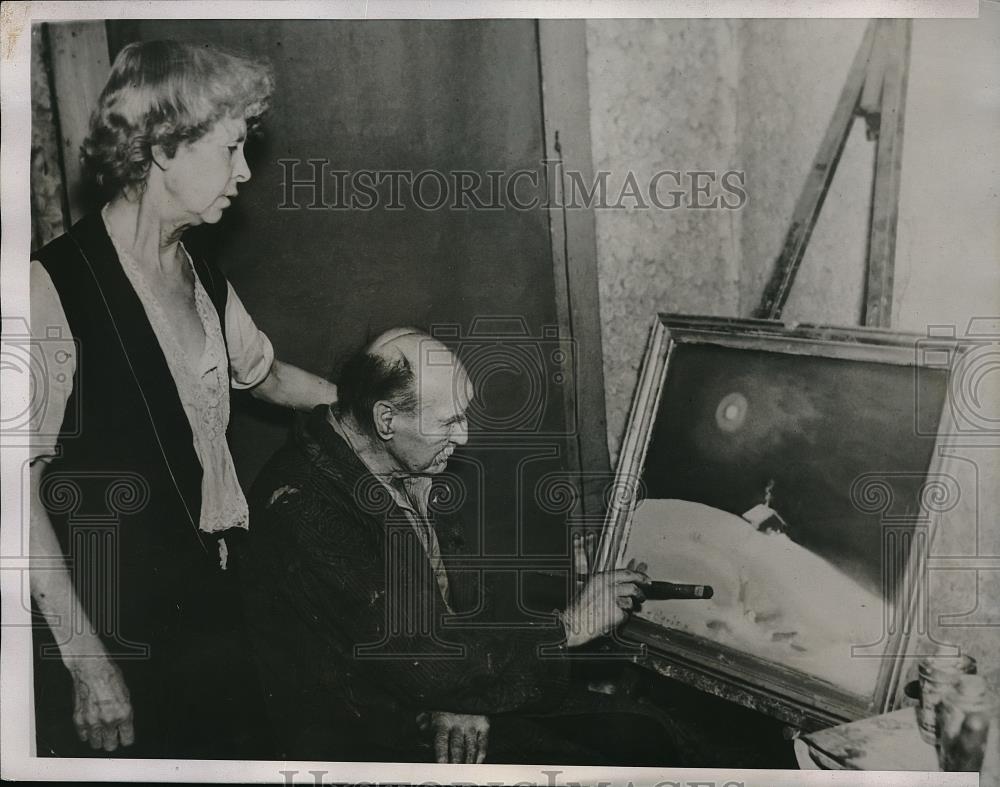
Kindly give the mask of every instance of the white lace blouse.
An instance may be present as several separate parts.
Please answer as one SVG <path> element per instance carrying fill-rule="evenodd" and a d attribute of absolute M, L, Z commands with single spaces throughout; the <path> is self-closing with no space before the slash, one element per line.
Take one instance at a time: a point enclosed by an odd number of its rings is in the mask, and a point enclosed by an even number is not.
<path fill-rule="evenodd" d="M 244 389 L 258 384 L 268 375 L 275 356 L 271 343 L 255 325 L 230 284 L 225 312 L 225 335 L 214 305 L 193 269 L 195 301 L 206 339 L 200 358 L 184 353 L 169 316 L 144 276 L 140 265 L 109 232 L 123 269 L 140 300 L 165 357 L 193 434 L 193 447 L 202 467 L 200 529 L 206 532 L 248 527 L 248 505 L 240 486 L 225 435 L 230 415 L 229 384 Z M 39 410 L 32 432 L 40 438 L 32 443 L 31 460 L 52 458 L 56 453 L 55 444 L 71 390 L 76 361 L 72 345 L 60 343 L 59 350 L 70 358 L 46 359 L 44 372 L 48 386 L 47 406 Z M 63 336 L 72 336 L 56 290 L 42 264 L 33 260 L 31 267 L 31 332 L 36 339 L 53 335 L 55 329 Z M 38 342 L 39 348 L 53 347 L 52 342 Z"/>

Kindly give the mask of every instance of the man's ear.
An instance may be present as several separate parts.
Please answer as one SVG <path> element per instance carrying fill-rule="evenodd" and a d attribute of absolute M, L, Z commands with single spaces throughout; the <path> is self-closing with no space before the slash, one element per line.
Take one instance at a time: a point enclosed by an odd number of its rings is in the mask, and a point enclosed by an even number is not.
<path fill-rule="evenodd" d="M 391 439 L 394 435 L 393 418 L 395 410 L 390 402 L 379 400 L 373 407 L 373 421 L 376 432 L 381 439 L 385 441 Z"/>
<path fill-rule="evenodd" d="M 169 168 L 171 158 L 166 152 L 162 146 L 158 144 L 151 145 L 151 154 L 153 163 L 161 170 L 165 170 Z"/>

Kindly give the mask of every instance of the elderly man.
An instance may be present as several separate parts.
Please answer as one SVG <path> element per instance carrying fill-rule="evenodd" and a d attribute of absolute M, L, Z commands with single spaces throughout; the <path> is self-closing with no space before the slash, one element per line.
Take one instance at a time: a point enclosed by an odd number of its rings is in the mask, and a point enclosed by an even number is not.
<path fill-rule="evenodd" d="M 448 571 L 449 560 L 460 551 L 457 522 L 435 510 L 441 474 L 453 452 L 468 441 L 467 411 L 475 394 L 470 378 L 451 351 L 428 335 L 406 328 L 386 333 L 350 359 L 341 372 L 337 406 L 320 408 L 261 472 L 251 496 L 253 528 L 242 556 L 246 598 L 273 724 L 279 738 L 278 756 L 294 759 L 401 761 L 426 760 L 480 762 L 487 756 L 486 733 L 491 730 L 490 761 L 608 762 L 592 748 L 629 726 L 624 713 L 615 718 L 570 688 L 566 651 L 611 631 L 642 598 L 643 566 L 593 575 L 554 624 L 511 627 L 463 626 L 459 614 L 482 609 L 485 594 L 472 570 Z M 648 735 L 657 724 L 643 718 L 636 724 Z M 603 722 L 600 729 L 590 723 L 596 708 Z"/>

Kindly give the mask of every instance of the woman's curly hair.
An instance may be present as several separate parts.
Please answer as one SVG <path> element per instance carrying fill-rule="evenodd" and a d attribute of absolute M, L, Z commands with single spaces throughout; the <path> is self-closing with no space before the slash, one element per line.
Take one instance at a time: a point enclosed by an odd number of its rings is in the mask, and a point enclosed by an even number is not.
<path fill-rule="evenodd" d="M 273 72 L 267 64 L 210 46 L 162 40 L 132 43 L 123 48 L 115 60 L 90 122 L 89 134 L 83 144 L 82 155 L 84 164 L 100 186 L 111 194 L 143 189 L 152 160 L 152 147 L 159 144 L 169 156 L 174 156 L 179 145 L 195 141 L 209 132 L 218 121 L 228 117 L 245 119 L 251 130 L 267 109 L 274 85 Z"/>

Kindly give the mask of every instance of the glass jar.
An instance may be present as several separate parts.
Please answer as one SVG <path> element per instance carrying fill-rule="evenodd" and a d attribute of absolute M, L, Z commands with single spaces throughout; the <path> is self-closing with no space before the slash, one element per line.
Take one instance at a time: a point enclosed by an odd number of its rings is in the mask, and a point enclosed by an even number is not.
<path fill-rule="evenodd" d="M 920 688 L 920 703 L 917 709 L 917 716 L 919 732 L 924 741 L 932 745 L 936 744 L 936 707 L 939 702 L 956 684 L 963 674 L 976 674 L 977 668 L 975 660 L 967 655 L 952 657 L 935 654 L 921 660 L 918 666 L 918 672 Z"/>
<path fill-rule="evenodd" d="M 998 724 L 998 711 L 1000 707 L 995 696 L 991 694 L 983 677 L 978 675 L 962 675 L 953 689 L 938 703 L 936 711 L 938 760 L 943 771 L 967 771 L 978 772 L 982 766 L 991 727 Z"/>

